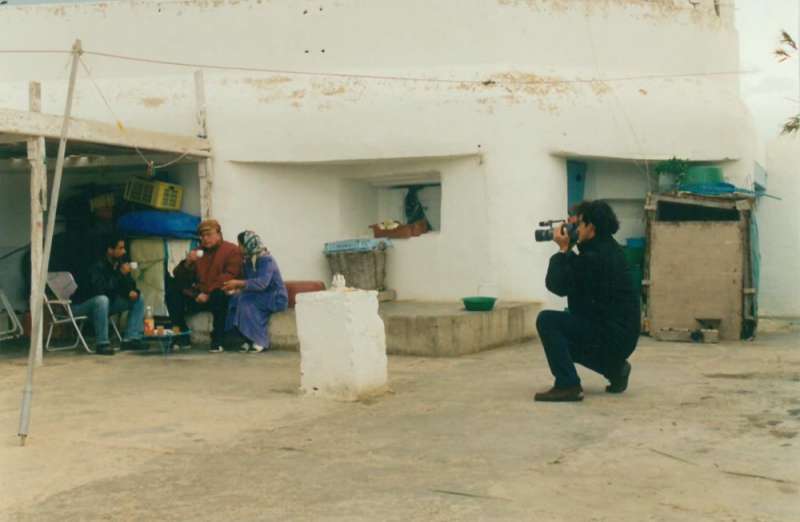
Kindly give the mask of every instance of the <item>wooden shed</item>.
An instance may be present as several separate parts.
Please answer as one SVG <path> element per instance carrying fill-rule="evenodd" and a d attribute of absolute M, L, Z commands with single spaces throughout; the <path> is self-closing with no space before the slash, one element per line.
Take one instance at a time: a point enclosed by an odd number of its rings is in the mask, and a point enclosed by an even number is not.
<path fill-rule="evenodd" d="M 712 196 L 679 193 L 649 195 L 645 205 L 647 242 L 643 271 L 643 293 L 646 331 L 659 340 L 702 340 L 702 330 L 710 331 L 717 330 L 720 340 L 736 340 L 754 336 L 757 322 L 756 282 L 754 267 L 758 262 L 754 224 L 752 220 L 753 198 L 747 195 L 735 194 Z"/>

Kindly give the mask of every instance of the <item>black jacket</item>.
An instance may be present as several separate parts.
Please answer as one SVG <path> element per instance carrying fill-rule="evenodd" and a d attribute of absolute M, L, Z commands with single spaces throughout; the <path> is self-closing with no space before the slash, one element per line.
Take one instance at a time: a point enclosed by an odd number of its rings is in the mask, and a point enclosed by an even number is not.
<path fill-rule="evenodd" d="M 631 272 L 622 249 L 611 236 L 603 238 L 596 237 L 589 241 L 578 245 L 579 255 L 573 252 L 557 253 L 551 257 L 546 278 L 546 288 L 557 295 L 567 297 L 570 312 L 586 318 L 593 324 L 594 338 L 610 352 L 625 358 L 634 350 L 640 331 L 640 300 L 634 289 Z"/>
<path fill-rule="evenodd" d="M 92 264 L 78 285 L 75 299 L 78 303 L 99 295 L 105 295 L 112 300 L 118 296 L 127 299 L 130 292 L 134 291 L 140 293 L 133 278 L 130 273 L 126 275 L 121 273 L 118 267 L 119 263 L 112 264 L 107 258 L 103 257 Z"/>

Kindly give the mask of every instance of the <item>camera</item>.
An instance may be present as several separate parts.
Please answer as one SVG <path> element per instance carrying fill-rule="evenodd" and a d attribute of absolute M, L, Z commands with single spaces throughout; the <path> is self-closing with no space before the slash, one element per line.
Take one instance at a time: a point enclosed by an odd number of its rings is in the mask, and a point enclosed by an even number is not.
<path fill-rule="evenodd" d="M 551 220 L 539 222 L 540 229 L 535 230 L 534 235 L 535 241 L 539 242 L 552 241 L 554 237 L 554 230 L 555 226 L 564 227 L 566 235 L 568 236 L 571 244 L 576 243 L 578 238 L 577 229 L 577 224 L 573 223 L 566 223 L 566 220 L 561 219 L 559 220 Z"/>

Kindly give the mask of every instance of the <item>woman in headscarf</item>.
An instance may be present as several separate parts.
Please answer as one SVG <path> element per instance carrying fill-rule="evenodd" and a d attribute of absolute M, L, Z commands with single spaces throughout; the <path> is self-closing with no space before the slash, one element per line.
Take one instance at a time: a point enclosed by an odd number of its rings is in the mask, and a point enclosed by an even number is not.
<path fill-rule="evenodd" d="M 241 352 L 246 352 L 251 349 L 258 353 L 269 347 L 268 323 L 270 315 L 288 309 L 288 293 L 276 262 L 255 232 L 247 230 L 238 234 L 238 243 L 243 256 L 243 279 L 230 280 L 224 284 L 223 289 L 231 295 L 226 322 L 226 331 L 235 330 L 245 339 Z"/>

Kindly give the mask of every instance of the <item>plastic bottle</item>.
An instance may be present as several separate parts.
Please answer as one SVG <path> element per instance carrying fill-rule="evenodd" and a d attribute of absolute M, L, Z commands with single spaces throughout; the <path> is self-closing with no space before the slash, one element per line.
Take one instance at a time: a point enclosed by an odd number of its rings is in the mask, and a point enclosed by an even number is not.
<path fill-rule="evenodd" d="M 155 323 L 153 314 L 151 306 L 147 306 L 146 309 L 144 319 L 144 335 L 149 336 L 153 335 L 155 331 Z"/>

